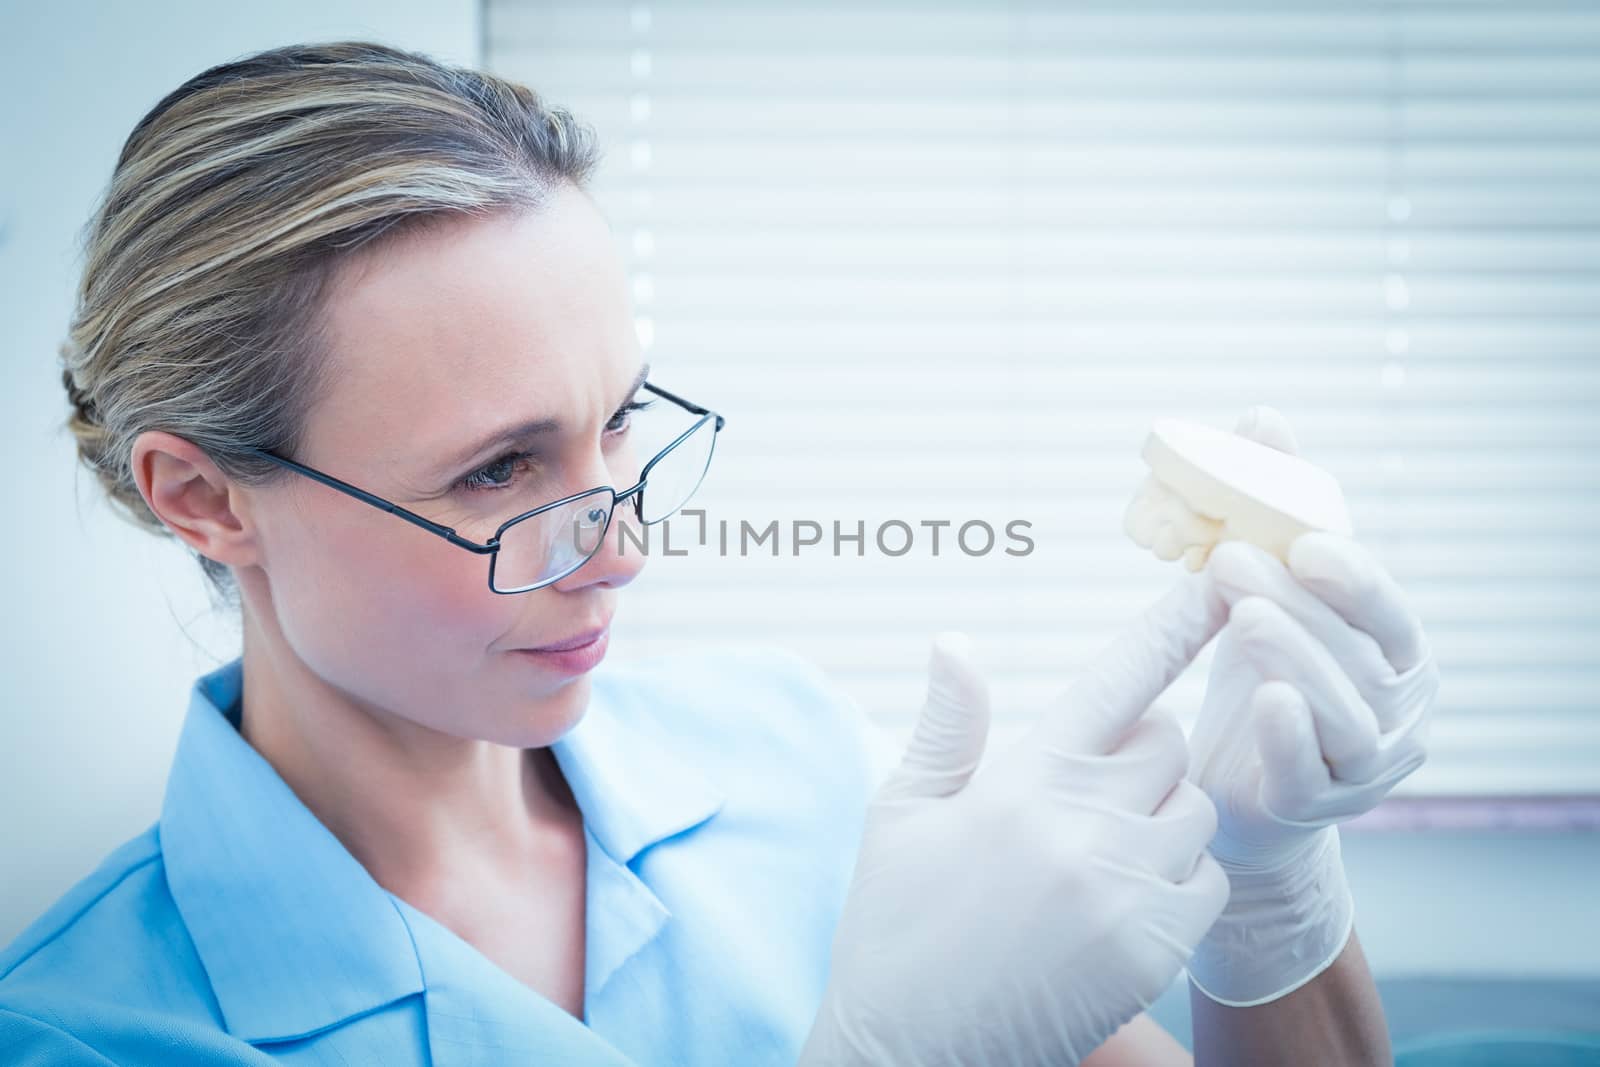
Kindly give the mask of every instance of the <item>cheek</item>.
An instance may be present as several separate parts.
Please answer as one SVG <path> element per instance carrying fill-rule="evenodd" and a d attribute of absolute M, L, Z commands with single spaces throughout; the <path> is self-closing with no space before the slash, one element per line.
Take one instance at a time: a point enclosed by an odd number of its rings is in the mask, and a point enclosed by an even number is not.
<path fill-rule="evenodd" d="M 473 670 L 486 647 L 510 624 L 515 599 L 496 595 L 488 586 L 488 557 L 471 553 L 419 530 L 420 537 L 400 536 L 367 553 L 362 565 L 369 577 L 368 585 L 377 591 L 368 608 L 372 626 L 387 637 L 392 648 L 404 649 L 409 663 L 431 663 L 440 673 L 452 673 L 441 657 L 446 657 L 458 669 Z"/>
<path fill-rule="evenodd" d="M 442 640 L 479 654 L 513 622 L 518 602 L 516 598 L 494 594 L 488 583 L 489 557 L 470 553 L 438 538 L 436 545 L 427 545 L 413 551 L 409 562 L 416 580 L 407 600 L 422 626 L 416 628 L 426 632 L 430 627 L 443 633 Z"/>
<path fill-rule="evenodd" d="M 369 524 L 344 518 L 310 532 L 311 522 L 274 545 L 270 568 L 271 609 L 294 653 L 319 677 L 377 707 L 442 732 L 525 747 L 551 744 L 580 719 L 587 700 L 587 684 L 569 684 L 552 693 L 549 679 L 529 669 L 514 668 L 496 647 L 526 633 L 528 616 L 559 610 L 554 591 L 503 597 L 489 589 L 487 557 L 471 553 L 377 511 Z"/>
<path fill-rule="evenodd" d="M 272 580 L 276 609 L 286 638 L 306 662 L 320 662 L 340 673 L 380 671 L 390 677 L 418 677 L 419 670 L 438 679 L 474 669 L 487 647 L 512 623 L 514 604 L 487 588 L 488 557 L 470 553 L 394 517 L 374 512 L 369 522 L 366 517 L 305 524 L 298 533 L 289 533 L 283 554 L 293 562 L 273 569 Z"/>

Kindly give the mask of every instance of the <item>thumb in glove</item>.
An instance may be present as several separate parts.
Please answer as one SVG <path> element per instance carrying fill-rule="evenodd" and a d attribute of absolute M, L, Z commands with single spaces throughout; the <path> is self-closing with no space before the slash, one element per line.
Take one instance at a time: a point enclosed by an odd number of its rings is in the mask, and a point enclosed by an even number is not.
<path fill-rule="evenodd" d="M 970 639 L 960 631 L 944 631 L 934 636 L 930 653 L 927 696 L 903 757 L 882 786 L 878 799 L 948 796 L 964 788 L 976 770 L 984 753 L 991 717 L 988 682 L 973 663 Z"/>

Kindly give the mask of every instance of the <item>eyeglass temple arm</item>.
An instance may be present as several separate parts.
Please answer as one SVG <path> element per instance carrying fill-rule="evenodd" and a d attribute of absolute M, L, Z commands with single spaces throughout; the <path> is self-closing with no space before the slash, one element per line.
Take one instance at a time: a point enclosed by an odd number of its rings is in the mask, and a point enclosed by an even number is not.
<path fill-rule="evenodd" d="M 480 544 L 460 536 L 453 529 L 434 522 L 418 514 L 334 477 L 272 452 L 256 448 L 246 448 L 245 451 L 261 456 L 278 464 L 295 470 L 317 481 L 371 504 L 478 554 L 488 554 L 497 551 L 497 544 Z"/>
<path fill-rule="evenodd" d="M 720 431 L 724 427 L 725 419 L 722 414 L 713 412 L 706 408 L 696 404 L 666 390 L 646 380 L 643 387 L 673 402 L 695 414 L 701 415 L 714 414 L 716 419 L 716 430 Z"/>

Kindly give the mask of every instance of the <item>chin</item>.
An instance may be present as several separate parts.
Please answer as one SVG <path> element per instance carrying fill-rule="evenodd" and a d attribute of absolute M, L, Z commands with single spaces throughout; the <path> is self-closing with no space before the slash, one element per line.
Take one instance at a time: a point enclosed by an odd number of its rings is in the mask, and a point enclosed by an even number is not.
<path fill-rule="evenodd" d="M 587 707 L 589 696 L 589 682 L 587 673 L 571 679 L 559 687 L 540 697 L 512 697 L 488 726 L 495 727 L 495 735 L 483 738 L 499 743 L 524 748 L 545 747 L 559 740 L 580 721 Z"/>

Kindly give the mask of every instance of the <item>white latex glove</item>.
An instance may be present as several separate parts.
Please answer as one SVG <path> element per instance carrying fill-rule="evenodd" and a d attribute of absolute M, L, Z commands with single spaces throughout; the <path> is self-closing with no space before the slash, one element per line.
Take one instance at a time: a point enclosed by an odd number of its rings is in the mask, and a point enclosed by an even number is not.
<path fill-rule="evenodd" d="M 870 804 L 853 879 L 833 940 L 830 975 L 817 1021 L 801 1053 L 801 1065 L 947 1066 L 1075 1065 L 1168 987 L 1225 902 L 1227 883 L 1205 849 L 1215 829 L 1215 808 L 1199 789 L 1184 780 L 1188 748 L 1176 719 L 1147 708 L 1222 625 L 1227 609 L 1203 572 L 1186 576 L 1106 648 L 1044 712 L 1034 730 L 976 774 L 991 721 L 987 688 L 960 633 L 940 634 L 933 645 L 926 703 L 900 763 L 883 782 Z"/>
<path fill-rule="evenodd" d="M 1208 791 L 1218 809 L 1219 829 L 1210 849 L 1231 880 L 1230 902 L 1189 963 L 1189 975 L 1202 992 L 1224 1004 L 1247 1007 L 1283 997 L 1324 971 L 1345 947 L 1353 926 L 1353 905 L 1340 854 L 1337 824 L 1367 811 L 1426 760 L 1426 733 L 1440 678 L 1422 626 L 1389 573 L 1361 545 L 1342 535 L 1320 532 L 1301 535 L 1290 547 L 1290 568 L 1254 545 L 1235 540 L 1216 545 L 1207 564 L 1220 593 L 1233 607 L 1220 637 L 1191 744 L 1191 779 Z M 1243 417 L 1235 431 L 1290 453 L 1297 449 L 1289 423 L 1272 408 L 1257 407 Z"/>

